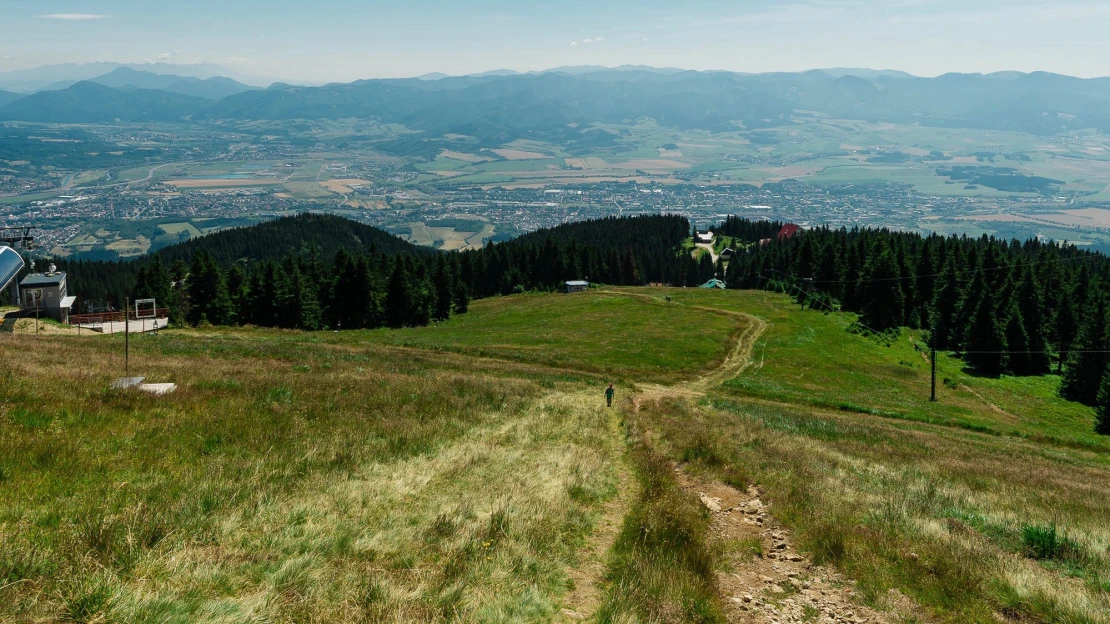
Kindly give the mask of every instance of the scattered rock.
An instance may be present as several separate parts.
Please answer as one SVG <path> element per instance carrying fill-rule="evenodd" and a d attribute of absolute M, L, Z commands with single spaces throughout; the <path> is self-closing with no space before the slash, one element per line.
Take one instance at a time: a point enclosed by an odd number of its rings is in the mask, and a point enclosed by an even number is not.
<path fill-rule="evenodd" d="M 699 493 L 699 497 L 704 506 L 712 512 L 717 513 L 722 510 L 720 503 L 721 503 L 721 498 L 711 497 L 702 492 L 703 493 Z"/>

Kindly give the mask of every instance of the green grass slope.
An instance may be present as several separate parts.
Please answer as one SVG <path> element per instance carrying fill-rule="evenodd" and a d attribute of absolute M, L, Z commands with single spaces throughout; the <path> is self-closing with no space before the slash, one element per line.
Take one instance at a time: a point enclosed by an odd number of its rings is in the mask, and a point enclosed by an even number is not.
<path fill-rule="evenodd" d="M 359 340 L 528 362 L 609 376 L 626 381 L 666 381 L 689 377 L 720 362 L 736 326 L 735 320 L 725 315 L 708 314 L 658 302 L 650 306 L 628 295 L 626 289 L 603 289 L 580 295 L 548 294 L 531 294 L 514 297 L 500 297 L 477 302 L 469 313 L 435 327 L 400 330 L 383 330 L 361 333 Z"/>
<path fill-rule="evenodd" d="M 843 331 L 852 318 L 798 310 L 785 296 L 759 292 L 640 288 L 494 298 L 475 302 L 469 314 L 422 329 L 312 333 L 244 328 L 176 330 L 132 338 L 131 372 L 180 385 L 177 393 L 161 398 L 108 389 L 122 370 L 122 337 L 0 336 L 0 621 L 562 621 L 584 616 L 597 621 L 720 622 L 730 611 L 719 576 L 728 575 L 735 546 L 722 542 L 688 480 L 761 488 L 772 515 L 797 535 L 800 548 L 817 564 L 834 566 L 857 582 L 854 597 L 879 611 L 901 610 L 905 621 L 1110 623 L 1110 453 L 1106 441 L 1091 434 L 1091 412 L 1055 398 L 1052 380 L 982 379 L 964 374 L 955 359 L 942 360 L 938 404 L 928 402 L 928 366 L 909 333 L 890 346 Z M 616 380 L 618 405 L 606 410 L 601 389 Z"/>

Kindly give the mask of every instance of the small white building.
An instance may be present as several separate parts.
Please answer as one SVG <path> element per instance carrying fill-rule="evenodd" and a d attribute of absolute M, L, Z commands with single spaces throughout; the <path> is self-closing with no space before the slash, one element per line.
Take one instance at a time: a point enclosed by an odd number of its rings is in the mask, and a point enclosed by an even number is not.
<path fill-rule="evenodd" d="M 710 244 L 714 241 L 715 237 L 713 231 L 708 231 L 704 232 L 696 232 L 696 242 L 702 244 Z"/>
<path fill-rule="evenodd" d="M 565 281 L 563 292 L 570 293 L 583 292 L 589 288 L 589 282 L 582 280 Z"/>

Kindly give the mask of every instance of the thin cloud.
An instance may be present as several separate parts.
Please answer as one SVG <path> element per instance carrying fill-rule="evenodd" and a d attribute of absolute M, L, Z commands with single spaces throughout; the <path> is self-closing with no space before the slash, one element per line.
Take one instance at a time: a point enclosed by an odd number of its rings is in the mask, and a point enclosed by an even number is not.
<path fill-rule="evenodd" d="M 571 47 L 575 47 L 578 46 L 578 41 L 572 41 L 570 44 Z"/>
<path fill-rule="evenodd" d="M 84 20 L 96 20 L 106 18 L 106 15 L 81 13 L 55 13 L 51 14 L 38 15 L 39 18 L 61 20 L 77 21 Z"/>

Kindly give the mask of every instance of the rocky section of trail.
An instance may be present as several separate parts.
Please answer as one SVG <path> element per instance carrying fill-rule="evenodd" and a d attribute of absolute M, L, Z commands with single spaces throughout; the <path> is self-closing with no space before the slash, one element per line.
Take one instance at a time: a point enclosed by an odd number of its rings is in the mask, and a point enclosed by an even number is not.
<path fill-rule="evenodd" d="M 743 492 L 721 483 L 702 483 L 686 474 L 681 467 L 676 467 L 676 473 L 684 489 L 696 495 L 712 516 L 710 539 L 724 554 L 725 564 L 717 579 L 729 622 L 769 624 L 894 624 L 905 619 L 901 616 L 912 615 L 921 618 L 906 597 L 892 593 L 888 602 L 893 606 L 890 612 L 879 612 L 860 603 L 852 582 L 830 568 L 813 565 L 812 561 L 795 549 L 789 532 L 775 521 L 761 497 L 761 491 L 754 486 Z"/>

